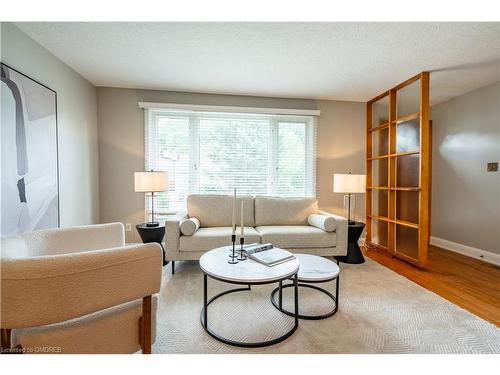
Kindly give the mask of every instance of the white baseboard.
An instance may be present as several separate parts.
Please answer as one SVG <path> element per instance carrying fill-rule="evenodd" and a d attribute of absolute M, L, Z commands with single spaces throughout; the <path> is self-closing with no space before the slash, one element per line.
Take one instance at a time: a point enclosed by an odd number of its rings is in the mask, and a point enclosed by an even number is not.
<path fill-rule="evenodd" d="M 439 238 L 431 236 L 430 239 L 430 244 L 438 247 L 458 253 L 467 256 L 481 260 L 495 265 L 500 266 L 500 255 L 491 252 L 457 243 Z"/>

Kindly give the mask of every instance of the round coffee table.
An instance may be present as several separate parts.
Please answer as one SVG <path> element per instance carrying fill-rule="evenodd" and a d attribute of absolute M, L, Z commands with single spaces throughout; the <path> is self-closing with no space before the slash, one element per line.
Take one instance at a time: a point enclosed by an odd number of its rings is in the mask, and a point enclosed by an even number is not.
<path fill-rule="evenodd" d="M 329 296 L 335 303 L 335 307 L 327 313 L 319 315 L 311 315 L 299 314 L 299 319 L 312 320 L 316 320 L 328 318 L 336 313 L 338 309 L 339 283 L 340 269 L 336 263 L 323 257 L 309 254 L 295 254 L 300 264 L 300 269 L 298 273 L 298 286 L 317 290 Z M 282 303 L 282 289 L 294 286 L 293 284 L 283 285 L 281 280 L 278 287 L 271 292 L 271 301 L 276 308 L 287 315 L 295 316 L 295 314 L 283 308 Z M 335 292 L 335 296 L 327 290 L 311 284 L 328 282 L 336 279 Z M 278 302 L 275 297 L 278 292 Z"/>
<path fill-rule="evenodd" d="M 200 267 L 203 272 L 203 290 L 204 302 L 200 317 L 202 325 L 207 333 L 216 339 L 227 344 L 242 347 L 260 347 L 272 345 L 282 341 L 291 336 L 296 330 L 298 326 L 298 278 L 299 262 L 296 258 L 281 264 L 271 267 L 264 265 L 250 259 L 233 264 L 228 263 L 229 255 L 228 246 L 212 250 L 202 255 L 200 259 Z M 243 291 L 251 291 L 251 285 L 257 285 L 268 284 L 277 282 L 281 283 L 289 279 L 293 279 L 293 283 L 289 285 L 294 287 L 294 291 L 295 313 L 289 312 L 286 314 L 295 317 L 294 325 L 288 332 L 276 338 L 265 341 L 257 342 L 249 342 L 237 341 L 226 338 L 214 332 L 209 328 L 208 321 L 208 307 L 212 302 L 221 297 L 228 294 Z M 213 279 L 227 283 L 247 286 L 244 288 L 236 288 L 225 291 L 216 295 L 209 299 L 207 295 L 207 283 L 208 275 Z"/>

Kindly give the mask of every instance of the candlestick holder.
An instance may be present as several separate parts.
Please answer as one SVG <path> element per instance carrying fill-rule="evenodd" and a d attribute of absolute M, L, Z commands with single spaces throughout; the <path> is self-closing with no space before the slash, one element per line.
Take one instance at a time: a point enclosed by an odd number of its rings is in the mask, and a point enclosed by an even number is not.
<path fill-rule="evenodd" d="M 231 235 L 232 247 L 232 251 L 229 256 L 230 259 L 228 261 L 229 264 L 234 264 L 238 263 L 237 256 L 235 253 L 235 249 L 236 235 L 234 234 Z"/>
<path fill-rule="evenodd" d="M 241 237 L 240 240 L 240 248 L 239 255 L 237 259 L 239 261 L 245 261 L 247 258 L 244 253 L 244 247 L 243 249 L 244 241 L 244 237 Z"/>

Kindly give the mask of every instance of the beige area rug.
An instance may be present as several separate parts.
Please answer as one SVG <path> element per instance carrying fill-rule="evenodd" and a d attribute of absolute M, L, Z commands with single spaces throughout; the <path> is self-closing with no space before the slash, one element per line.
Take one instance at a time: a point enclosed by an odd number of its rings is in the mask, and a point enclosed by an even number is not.
<path fill-rule="evenodd" d="M 157 337 L 153 349 L 153 353 L 461 353 L 500 353 L 500 329 L 371 260 L 361 265 L 341 265 L 340 304 L 337 314 L 324 320 L 312 321 L 301 320 L 297 331 L 285 341 L 269 347 L 254 349 L 247 349 L 226 345 L 209 336 L 201 326 L 200 317 L 203 295 L 203 278 L 197 262 L 177 262 L 175 275 L 170 274 L 170 264 L 164 268 L 158 315 Z M 209 325 L 218 333 L 237 340 L 250 340 L 259 341 L 279 336 L 293 325 L 293 319 L 277 311 L 270 303 L 270 293 L 275 285 L 253 286 L 251 292 L 241 292 L 225 295 L 209 306 Z M 302 313 L 325 312 L 332 306 L 331 302 L 319 292 L 305 288 L 300 291 L 299 298 Z M 209 296 L 236 286 L 219 282 L 209 278 L 208 286 Z M 291 308 L 292 301 L 292 287 L 284 296 L 285 306 Z M 333 292 L 334 281 L 322 285 Z"/>

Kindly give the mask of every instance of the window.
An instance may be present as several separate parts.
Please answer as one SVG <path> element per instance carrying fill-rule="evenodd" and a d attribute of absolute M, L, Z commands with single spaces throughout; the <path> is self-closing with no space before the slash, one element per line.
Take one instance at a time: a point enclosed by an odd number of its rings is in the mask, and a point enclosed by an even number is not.
<path fill-rule="evenodd" d="M 230 194 L 235 186 L 239 194 L 258 195 L 272 195 L 294 197 L 312 197 L 316 195 L 315 150 L 315 117 L 311 116 L 210 112 L 157 109 L 145 109 L 146 131 L 146 169 L 163 170 L 168 171 L 170 187 L 168 192 L 158 194 L 158 198 L 155 202 L 155 210 L 160 216 L 180 210 L 185 209 L 188 193 L 207 193 Z"/>

